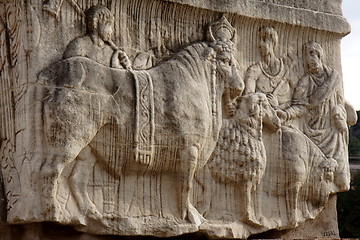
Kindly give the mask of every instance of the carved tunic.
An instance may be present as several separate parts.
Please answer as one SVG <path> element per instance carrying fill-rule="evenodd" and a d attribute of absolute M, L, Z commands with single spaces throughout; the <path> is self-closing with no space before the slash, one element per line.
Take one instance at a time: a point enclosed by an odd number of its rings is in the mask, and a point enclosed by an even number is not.
<path fill-rule="evenodd" d="M 283 109 L 289 106 L 289 104 L 291 97 L 291 90 L 290 85 L 288 79 L 288 71 L 284 65 L 284 61 L 280 58 L 280 64 L 279 69 L 276 74 L 272 75 L 265 70 L 261 61 L 253 65 L 248 69 L 246 73 L 245 80 L 247 86 L 246 94 L 254 92 L 260 92 L 265 94 L 269 97 L 270 94 L 276 98 L 278 102 L 278 106 L 270 101 L 274 109 L 278 108 Z"/>

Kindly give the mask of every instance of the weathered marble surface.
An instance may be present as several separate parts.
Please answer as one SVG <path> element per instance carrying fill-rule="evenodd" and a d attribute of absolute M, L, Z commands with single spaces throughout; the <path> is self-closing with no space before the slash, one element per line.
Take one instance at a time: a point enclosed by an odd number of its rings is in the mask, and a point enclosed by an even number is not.
<path fill-rule="evenodd" d="M 0 181 L 0 215 L 3 225 L 0 231 L 10 238 L 14 224 L 24 224 L 25 234 L 49 237 L 40 222 L 55 222 L 85 233 L 74 237 L 98 239 L 95 235 L 147 235 L 167 237 L 202 231 L 212 238 L 246 238 L 252 235 L 292 238 L 338 237 L 334 194 L 349 189 L 349 173 L 347 157 L 347 126 L 356 123 L 356 114 L 343 95 L 340 59 L 340 39 L 349 32 L 349 25 L 341 14 L 341 1 L 254 1 L 170 0 L 125 0 L 121 1 L 69 0 L 29 1 L 0 1 L 0 141 L 1 176 Z"/>

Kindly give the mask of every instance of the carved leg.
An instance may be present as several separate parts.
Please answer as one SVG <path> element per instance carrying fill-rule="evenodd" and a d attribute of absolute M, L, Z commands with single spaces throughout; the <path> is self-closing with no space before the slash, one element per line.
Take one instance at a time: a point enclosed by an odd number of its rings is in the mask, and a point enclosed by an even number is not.
<path fill-rule="evenodd" d="M 292 228 L 298 226 L 299 218 L 298 214 L 299 204 L 299 197 L 301 189 L 305 182 L 308 174 L 306 164 L 306 157 L 310 156 L 310 153 L 303 147 L 307 146 L 306 140 L 304 135 L 298 133 L 293 130 L 287 130 L 283 132 L 282 144 L 283 148 L 282 155 L 285 166 L 286 188 L 285 196 L 286 204 L 286 208 L 289 224 Z"/>
<path fill-rule="evenodd" d="M 59 208 L 56 205 L 56 198 L 58 183 L 58 179 L 60 175 L 64 168 L 64 161 L 60 160 L 64 158 L 55 154 L 51 154 L 51 155 L 47 157 L 46 162 L 41 168 L 42 188 L 42 193 L 41 200 L 44 213 L 52 218 L 55 217 L 58 213 Z"/>
<path fill-rule="evenodd" d="M 300 156 L 295 156 L 292 162 L 287 162 L 287 170 L 286 172 L 288 185 L 286 195 L 287 213 L 290 226 L 294 227 L 298 226 L 299 219 L 298 219 L 299 199 L 300 191 L 306 179 L 306 171 L 305 166 L 303 160 Z"/>
<path fill-rule="evenodd" d="M 203 200 L 197 207 L 198 211 L 200 214 L 205 216 L 205 214 L 209 211 L 211 203 L 212 187 L 213 185 L 214 187 L 214 182 L 211 176 L 211 174 L 209 169 L 206 165 L 202 170 L 202 172 L 201 176 L 195 174 L 195 179 L 198 184 L 202 187 L 203 191 Z"/>
<path fill-rule="evenodd" d="M 80 211 L 86 216 L 95 219 L 101 219 L 102 215 L 98 211 L 96 207 L 89 197 L 87 189 L 87 186 L 92 167 L 93 167 L 96 161 L 96 157 L 92 152 L 90 147 L 86 146 L 79 154 L 77 158 L 70 177 L 69 180 L 69 185 L 74 198 L 78 206 Z"/>
<path fill-rule="evenodd" d="M 180 154 L 182 163 L 181 169 L 182 173 L 181 172 L 183 187 L 181 194 L 181 213 L 183 221 L 187 217 L 189 221 L 197 225 L 198 226 L 205 220 L 193 206 L 190 201 L 190 195 L 192 190 L 194 177 L 198 159 L 198 149 L 194 146 L 190 146 L 182 150 Z"/>
<path fill-rule="evenodd" d="M 302 184 L 298 182 L 294 183 L 292 183 L 292 186 L 288 190 L 286 194 L 287 206 L 287 212 L 289 223 L 290 226 L 295 227 L 298 225 L 298 218 L 297 214 L 298 208 L 298 202 L 299 194 L 301 187 Z"/>
<path fill-rule="evenodd" d="M 245 184 L 246 185 L 245 194 L 245 211 L 246 209 L 245 216 L 245 222 L 249 223 L 249 224 L 257 226 L 261 226 L 261 224 L 258 219 L 258 215 L 257 215 L 259 212 L 257 208 L 261 206 L 259 206 L 258 198 L 256 190 L 256 185 L 255 181 L 247 180 Z"/>

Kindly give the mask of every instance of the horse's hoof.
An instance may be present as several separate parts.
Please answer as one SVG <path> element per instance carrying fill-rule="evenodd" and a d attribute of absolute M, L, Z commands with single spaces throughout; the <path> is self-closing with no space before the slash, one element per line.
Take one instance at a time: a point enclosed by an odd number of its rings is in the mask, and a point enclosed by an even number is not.
<path fill-rule="evenodd" d="M 100 220 L 104 217 L 103 216 L 98 210 L 94 209 L 90 209 L 86 212 L 86 216 L 92 219 L 96 220 Z"/>
<path fill-rule="evenodd" d="M 253 216 L 249 217 L 251 216 L 247 216 L 244 220 L 247 224 L 257 227 L 262 227 L 263 225 L 261 219 L 262 221 L 261 217 L 259 221 L 256 217 Z"/>
<path fill-rule="evenodd" d="M 104 213 L 103 215 L 103 219 L 104 218 L 112 220 L 110 219 L 116 219 L 118 216 L 116 214 L 112 213 Z"/>
<path fill-rule="evenodd" d="M 295 219 L 294 219 L 290 221 L 289 222 L 289 227 L 291 228 L 295 228 L 299 226 L 299 221 Z"/>
<path fill-rule="evenodd" d="M 207 221 L 193 206 L 190 206 L 188 209 L 187 213 L 187 217 L 190 222 L 196 225 L 196 227 L 198 227 L 203 223 Z"/>

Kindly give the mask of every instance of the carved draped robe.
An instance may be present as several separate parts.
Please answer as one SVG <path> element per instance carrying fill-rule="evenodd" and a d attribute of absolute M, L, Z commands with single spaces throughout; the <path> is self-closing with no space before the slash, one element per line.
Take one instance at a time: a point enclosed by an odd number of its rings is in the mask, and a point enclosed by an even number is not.
<path fill-rule="evenodd" d="M 335 183 L 338 190 L 343 191 L 348 189 L 349 185 L 348 181 L 349 177 L 349 167 L 347 159 L 347 130 L 342 131 L 337 128 L 339 124 L 346 125 L 346 118 L 345 103 L 343 95 L 343 90 L 340 76 L 334 69 L 324 66 L 325 73 L 320 79 L 310 74 L 306 74 L 300 79 L 293 95 L 292 106 L 287 111 L 290 118 L 303 117 L 303 123 L 301 127 L 305 135 L 317 145 L 327 158 L 332 158 L 337 161 L 338 165 L 335 175 Z"/>

